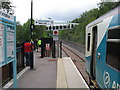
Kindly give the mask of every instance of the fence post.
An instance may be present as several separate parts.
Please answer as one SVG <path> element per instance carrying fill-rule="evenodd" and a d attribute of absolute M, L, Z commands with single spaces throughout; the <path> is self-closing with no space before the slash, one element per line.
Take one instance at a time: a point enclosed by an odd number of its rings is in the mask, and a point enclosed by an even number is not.
<path fill-rule="evenodd" d="M 0 88 L 2 84 L 2 67 L 0 67 Z"/>
<path fill-rule="evenodd" d="M 33 56 L 34 52 L 32 52 L 34 51 L 30 52 L 30 69 L 34 69 L 34 54 Z"/>
<path fill-rule="evenodd" d="M 62 58 L 62 41 L 60 41 L 60 58 Z"/>
<path fill-rule="evenodd" d="M 59 39 L 57 42 L 57 57 L 59 57 Z"/>
<path fill-rule="evenodd" d="M 52 57 L 55 58 L 55 41 L 53 41 L 53 46 L 52 53 Z"/>
<path fill-rule="evenodd" d="M 41 46 L 41 58 L 44 58 L 45 51 L 44 46 L 44 40 L 45 42 L 44 38 L 41 38 L 41 43 L 42 41 Z"/>
<path fill-rule="evenodd" d="M 24 62 L 25 64 L 25 61 L 24 56 L 25 58 L 24 51 L 24 43 L 22 43 L 22 48 L 21 49 L 22 55 L 23 65 L 21 66 L 25 67 Z"/>

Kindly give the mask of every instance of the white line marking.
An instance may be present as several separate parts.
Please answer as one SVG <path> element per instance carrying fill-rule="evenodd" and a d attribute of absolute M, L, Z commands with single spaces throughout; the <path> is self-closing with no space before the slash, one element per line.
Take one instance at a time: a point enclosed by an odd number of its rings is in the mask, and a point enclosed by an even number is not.
<path fill-rule="evenodd" d="M 87 88 L 89 88 L 82 76 L 79 72 L 77 68 L 70 57 L 68 57 L 72 63 L 79 75 L 82 80 Z"/>

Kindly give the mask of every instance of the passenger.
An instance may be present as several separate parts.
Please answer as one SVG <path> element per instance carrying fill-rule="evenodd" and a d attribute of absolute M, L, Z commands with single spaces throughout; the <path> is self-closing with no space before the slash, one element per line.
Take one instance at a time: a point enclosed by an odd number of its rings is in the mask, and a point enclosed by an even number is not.
<path fill-rule="evenodd" d="M 38 43 L 38 51 L 41 51 L 41 39 L 39 39 L 37 45 Z"/>
<path fill-rule="evenodd" d="M 34 42 L 31 38 L 31 40 L 30 44 L 31 42 L 34 46 Z"/>
<path fill-rule="evenodd" d="M 26 43 L 24 43 L 24 54 L 26 58 L 26 63 L 25 61 L 26 66 L 30 66 L 30 62 L 31 64 L 30 59 L 30 52 L 32 51 L 31 48 L 31 44 L 28 39 L 27 41 L 26 39 Z"/>
<path fill-rule="evenodd" d="M 34 42 L 35 47 L 34 51 L 35 49 L 38 53 L 38 47 L 37 42 L 38 44 L 38 40 L 37 38 Z"/>
<path fill-rule="evenodd" d="M 35 45 L 34 40 L 33 42 L 32 38 L 30 43 L 32 43 L 32 49 L 34 49 Z"/>

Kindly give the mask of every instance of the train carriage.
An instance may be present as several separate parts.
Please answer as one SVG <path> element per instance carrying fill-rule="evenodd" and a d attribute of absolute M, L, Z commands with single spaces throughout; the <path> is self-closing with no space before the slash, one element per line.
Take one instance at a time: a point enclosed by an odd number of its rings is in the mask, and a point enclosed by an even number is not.
<path fill-rule="evenodd" d="M 86 69 L 90 77 L 90 78 L 98 87 L 103 88 L 120 88 L 120 6 L 119 6 L 105 14 L 97 19 L 86 26 Z"/>

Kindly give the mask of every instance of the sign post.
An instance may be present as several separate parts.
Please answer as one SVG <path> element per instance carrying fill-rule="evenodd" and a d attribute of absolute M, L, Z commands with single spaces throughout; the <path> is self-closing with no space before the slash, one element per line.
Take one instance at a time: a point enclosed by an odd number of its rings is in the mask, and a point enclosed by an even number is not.
<path fill-rule="evenodd" d="M 33 18 L 33 0 L 31 0 L 31 23 L 30 27 L 31 31 L 31 47 L 30 60 L 31 64 L 30 62 L 30 68 L 33 69 L 34 69 L 34 54 L 32 46 L 33 42 L 32 44 L 33 36 L 34 25 Z"/>
<path fill-rule="evenodd" d="M 10 63 L 11 61 L 13 65 L 13 75 L 14 85 L 13 83 L 14 88 L 17 88 L 17 73 L 16 69 L 17 71 L 16 58 L 16 17 L 10 15 L 5 12 L 4 12 L 0 10 L 0 67 L 1 67 L 5 65 Z"/>
<path fill-rule="evenodd" d="M 53 33 L 53 39 L 54 41 L 59 40 L 58 35 L 59 31 L 58 30 L 54 30 Z"/>
<path fill-rule="evenodd" d="M 59 57 L 59 38 L 58 34 L 59 36 L 59 31 L 58 30 L 54 30 L 53 33 L 53 40 L 57 42 L 57 57 Z"/>
<path fill-rule="evenodd" d="M 53 25 L 54 21 L 50 19 L 42 19 L 38 20 L 35 20 L 35 25 Z"/>

